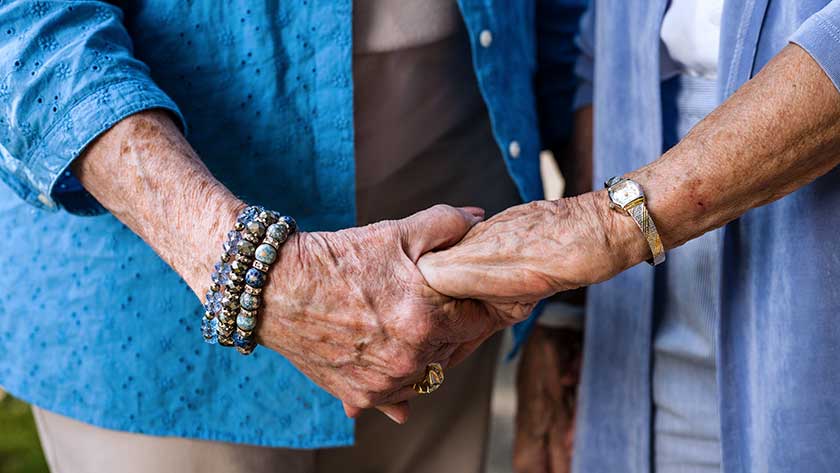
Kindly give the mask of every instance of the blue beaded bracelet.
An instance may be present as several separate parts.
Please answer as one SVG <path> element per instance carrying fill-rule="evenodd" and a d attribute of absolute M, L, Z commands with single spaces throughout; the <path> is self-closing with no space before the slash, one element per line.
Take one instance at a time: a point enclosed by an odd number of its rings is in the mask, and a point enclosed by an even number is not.
<path fill-rule="evenodd" d="M 236 320 L 237 329 L 233 337 L 234 345 L 239 353 L 246 355 L 252 353 L 256 345 L 253 334 L 258 322 L 257 316 L 261 303 L 261 294 L 268 278 L 268 272 L 272 264 L 276 261 L 280 247 L 296 229 L 296 222 L 290 217 L 269 213 L 260 215 L 260 222 L 266 225 L 265 234 L 260 245 L 255 248 L 254 257 L 251 268 L 246 271 L 244 278 L 245 286 L 240 298 L 240 311 Z"/>
<path fill-rule="evenodd" d="M 205 315 L 202 321 L 202 335 L 207 343 L 233 346 L 242 354 L 250 354 L 256 346 L 253 334 L 257 324 L 257 315 L 261 302 L 261 292 L 267 281 L 267 273 L 277 256 L 280 247 L 297 228 L 294 219 L 257 206 L 249 206 L 238 215 L 234 229 L 228 233 L 223 247 L 224 251 L 211 276 L 212 283 L 205 297 Z"/>
<path fill-rule="evenodd" d="M 260 238 L 251 235 L 247 229 L 248 225 L 256 219 L 262 209 L 256 205 L 244 208 L 237 217 L 234 229 L 228 232 L 226 240 L 223 245 L 223 253 L 211 276 L 212 283 L 205 297 L 205 313 L 202 322 L 201 332 L 205 341 L 212 344 L 218 343 L 227 346 L 233 346 L 232 334 L 234 329 L 233 315 L 238 311 L 239 297 L 243 288 L 241 276 L 245 269 L 251 265 L 249 254 L 253 254 L 253 245 L 252 240 Z"/>

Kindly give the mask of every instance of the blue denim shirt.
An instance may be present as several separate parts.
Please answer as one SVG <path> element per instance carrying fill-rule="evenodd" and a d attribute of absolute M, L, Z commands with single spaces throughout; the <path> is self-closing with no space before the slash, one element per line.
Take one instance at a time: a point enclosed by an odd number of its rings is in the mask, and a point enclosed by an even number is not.
<path fill-rule="evenodd" d="M 202 343 L 198 330 L 201 304 L 182 281 L 150 248 L 112 216 L 78 217 L 103 211 L 67 171 L 68 165 L 96 136 L 127 115 L 149 108 L 167 108 L 189 128 L 188 138 L 214 174 L 242 198 L 294 215 L 304 230 L 333 230 L 355 225 L 351 0 L 316 0 L 283 2 L 150 0 L 127 2 L 124 11 L 100 1 L 23 1 L 0 1 L 0 176 L 8 187 L 0 186 L 0 382 L 9 392 L 55 412 L 110 429 L 285 447 L 325 447 L 352 443 L 353 429 L 337 401 L 308 380 L 278 354 L 262 349 L 249 358 Z M 567 134 L 573 88 L 574 37 L 582 0 L 461 0 L 460 5 L 471 40 L 474 66 L 496 139 L 512 177 L 525 201 L 542 197 L 538 157 L 541 146 L 561 142 Z M 492 34 L 492 43 L 483 45 L 477 40 L 484 29 Z M 513 140 L 520 144 L 518 158 L 507 152 Z"/>
<path fill-rule="evenodd" d="M 840 169 L 836 169 L 773 204 L 752 210 L 723 229 L 721 313 L 717 331 L 717 372 L 723 472 L 788 472 L 831 473 L 840 471 L 840 348 L 840 237 Z M 651 352 L 654 269 L 641 264 L 607 282 L 591 288 L 588 300 L 584 359 L 573 469 L 579 473 L 651 472 Z M 588 83 L 580 90 L 577 103 L 595 103 L 595 182 L 636 169 L 658 158 L 662 150 L 659 59 L 660 26 L 667 0 L 596 0 L 582 23 L 580 43 L 585 53 L 576 69 Z M 722 20 L 718 89 L 720 99 L 728 97 L 792 40 L 809 52 L 836 86 L 840 86 L 840 0 L 726 0 Z"/>

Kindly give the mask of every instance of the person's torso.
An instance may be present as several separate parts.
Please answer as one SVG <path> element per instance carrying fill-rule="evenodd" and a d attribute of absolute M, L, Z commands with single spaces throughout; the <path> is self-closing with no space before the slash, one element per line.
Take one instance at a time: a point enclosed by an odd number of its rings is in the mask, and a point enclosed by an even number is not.
<path fill-rule="evenodd" d="M 840 464 L 840 456 L 833 447 L 840 439 L 840 433 L 832 426 L 839 421 L 840 401 L 830 393 L 840 388 L 835 366 L 840 365 L 840 353 L 834 348 L 840 332 L 835 313 L 840 304 L 836 271 L 840 242 L 832 236 L 840 226 L 840 171 L 835 169 L 811 184 L 774 203 L 749 212 L 723 230 L 721 270 L 720 319 L 717 325 L 717 375 L 720 397 L 722 463 L 724 472 L 776 470 L 834 472 Z M 654 270 L 642 264 L 590 290 L 575 458 L 575 472 L 623 471 L 645 473 L 651 469 L 652 413 L 651 396 Z M 659 51 L 661 24 L 667 1 L 598 0 L 595 10 L 595 182 L 636 169 L 660 157 L 662 149 Z M 718 98 L 728 97 L 779 52 L 802 23 L 830 2 L 823 0 L 796 1 L 726 0 L 723 12 L 718 77 Z"/>
<path fill-rule="evenodd" d="M 9 349 L 0 366 L 0 379 L 7 390 L 52 411 L 107 428 L 155 434 L 301 448 L 342 445 L 352 442 L 352 422 L 345 417 L 339 402 L 313 384 L 278 354 L 260 349 L 250 358 L 203 344 L 198 329 L 200 302 L 173 271 L 144 243 L 110 215 L 86 218 L 31 209 L 4 187 L 0 191 L 0 218 L 6 243 L 0 256 L 7 269 L 0 275 L 0 283 L 10 288 L 23 284 L 32 291 L 8 291 L 0 300 L 0 342 Z M 354 146 L 352 1 L 264 2 L 183 2 L 150 0 L 125 3 L 125 23 L 132 38 L 136 56 L 150 67 L 155 81 L 176 101 L 187 119 L 189 140 L 216 176 L 241 198 L 294 215 L 304 230 L 332 230 L 355 225 L 356 165 Z M 533 2 L 464 2 L 463 11 L 470 51 L 458 50 L 472 61 L 488 117 L 494 122 L 492 139 L 505 146 L 485 158 L 505 163 L 523 199 L 540 198 L 537 125 L 532 86 L 534 63 Z M 479 34 L 490 30 L 498 39 L 486 47 L 479 44 Z M 507 150 L 507 144 L 516 139 L 521 150 L 514 159 Z"/>
<path fill-rule="evenodd" d="M 455 1 L 416 2 L 405 0 L 364 0 L 355 2 L 353 55 L 357 219 L 359 224 L 402 217 L 439 203 L 457 206 L 474 205 L 484 208 L 490 215 L 520 202 L 518 191 L 509 176 L 503 159 L 494 139 L 488 114 L 477 83 L 471 60 L 469 37 Z"/>

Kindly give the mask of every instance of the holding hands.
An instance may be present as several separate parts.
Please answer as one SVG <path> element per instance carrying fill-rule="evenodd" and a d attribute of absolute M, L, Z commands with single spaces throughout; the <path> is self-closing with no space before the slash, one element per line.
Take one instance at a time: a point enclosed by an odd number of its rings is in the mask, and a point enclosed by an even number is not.
<path fill-rule="evenodd" d="M 280 265 L 296 269 L 294 274 L 269 286 L 265 294 L 265 313 L 258 335 L 260 343 L 286 356 L 306 375 L 344 402 L 348 415 L 355 416 L 361 409 L 377 407 L 399 423 L 407 420 L 407 401 L 417 395 L 412 385 L 422 379 L 428 365 L 439 362 L 445 368 L 459 362 L 496 331 L 526 319 L 537 302 L 553 294 L 605 280 L 632 263 L 613 247 L 612 229 L 622 221 L 613 219 L 602 191 L 557 201 L 540 201 L 513 207 L 482 223 L 480 209 L 460 209 L 439 205 L 405 219 L 329 233 L 303 233 L 291 238 L 280 254 Z M 615 234 L 634 231 L 621 227 Z"/>
<path fill-rule="evenodd" d="M 480 209 L 458 209 L 440 205 L 406 218 L 336 232 L 296 233 L 283 245 L 263 293 L 260 321 L 254 333 L 258 342 L 286 356 L 306 375 L 344 402 L 348 415 L 356 415 L 360 409 L 381 406 L 395 421 L 404 422 L 408 413 L 404 402 L 417 394 L 412 386 L 422 380 L 429 364 L 440 363 L 444 369 L 460 361 L 497 330 L 524 319 L 540 299 L 557 292 L 604 280 L 635 262 L 619 250 L 630 245 L 616 244 L 608 237 L 625 234 L 628 240 L 639 242 L 638 232 L 627 219 L 611 216 L 603 192 L 557 201 L 542 201 L 514 207 L 483 223 Z M 77 162 L 74 171 L 104 206 L 150 244 L 180 274 L 197 295 L 205 293 L 206 276 L 217 260 L 216 247 L 207 241 L 222 241 L 244 204 L 212 177 L 171 121 L 163 113 L 151 112 L 128 117 L 99 138 Z M 131 176 L 148 176 L 138 186 Z"/>
<path fill-rule="evenodd" d="M 363 227 L 334 232 L 302 233 L 292 237 L 281 250 L 279 266 L 290 268 L 290 274 L 275 278 L 264 294 L 264 314 L 258 334 L 260 343 L 284 355 L 306 375 L 344 402 L 348 414 L 355 415 L 361 408 L 400 403 L 417 395 L 411 385 L 422 379 L 427 365 L 440 362 L 444 367 L 463 358 L 482 341 L 499 328 L 498 319 L 489 307 L 472 300 L 457 300 L 440 293 L 428 285 L 415 264 L 423 253 L 457 243 L 484 214 L 480 209 L 461 209 L 440 205 L 399 221 L 387 221 Z M 396 421 L 403 422 L 407 415 L 404 406 L 382 408 Z"/>
<path fill-rule="evenodd" d="M 344 402 L 348 415 L 354 416 L 362 409 L 378 406 L 398 423 L 407 418 L 406 401 L 417 395 L 411 386 L 423 378 L 427 365 L 440 362 L 444 368 L 456 364 L 496 331 L 526 319 L 538 301 L 559 292 L 602 281 L 622 269 L 621 253 L 612 251 L 607 225 L 613 221 L 601 192 L 568 199 L 536 202 L 513 207 L 482 223 L 480 209 L 458 209 L 440 205 L 399 221 L 391 221 L 330 233 L 302 233 L 291 238 L 281 251 L 279 266 L 295 268 L 294 274 L 278 279 L 266 288 L 264 315 L 258 335 L 260 343 L 284 355 L 309 377 Z"/>

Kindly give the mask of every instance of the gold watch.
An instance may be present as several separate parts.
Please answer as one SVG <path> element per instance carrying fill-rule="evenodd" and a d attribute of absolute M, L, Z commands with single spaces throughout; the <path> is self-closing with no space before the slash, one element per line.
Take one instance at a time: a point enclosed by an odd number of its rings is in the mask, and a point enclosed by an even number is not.
<path fill-rule="evenodd" d="M 632 180 L 616 175 L 605 182 L 605 186 L 608 190 L 611 209 L 625 213 L 633 219 L 642 232 L 650 248 L 653 257 L 646 261 L 654 267 L 666 260 L 664 248 L 654 222 L 647 209 L 644 192 L 639 184 Z"/>

